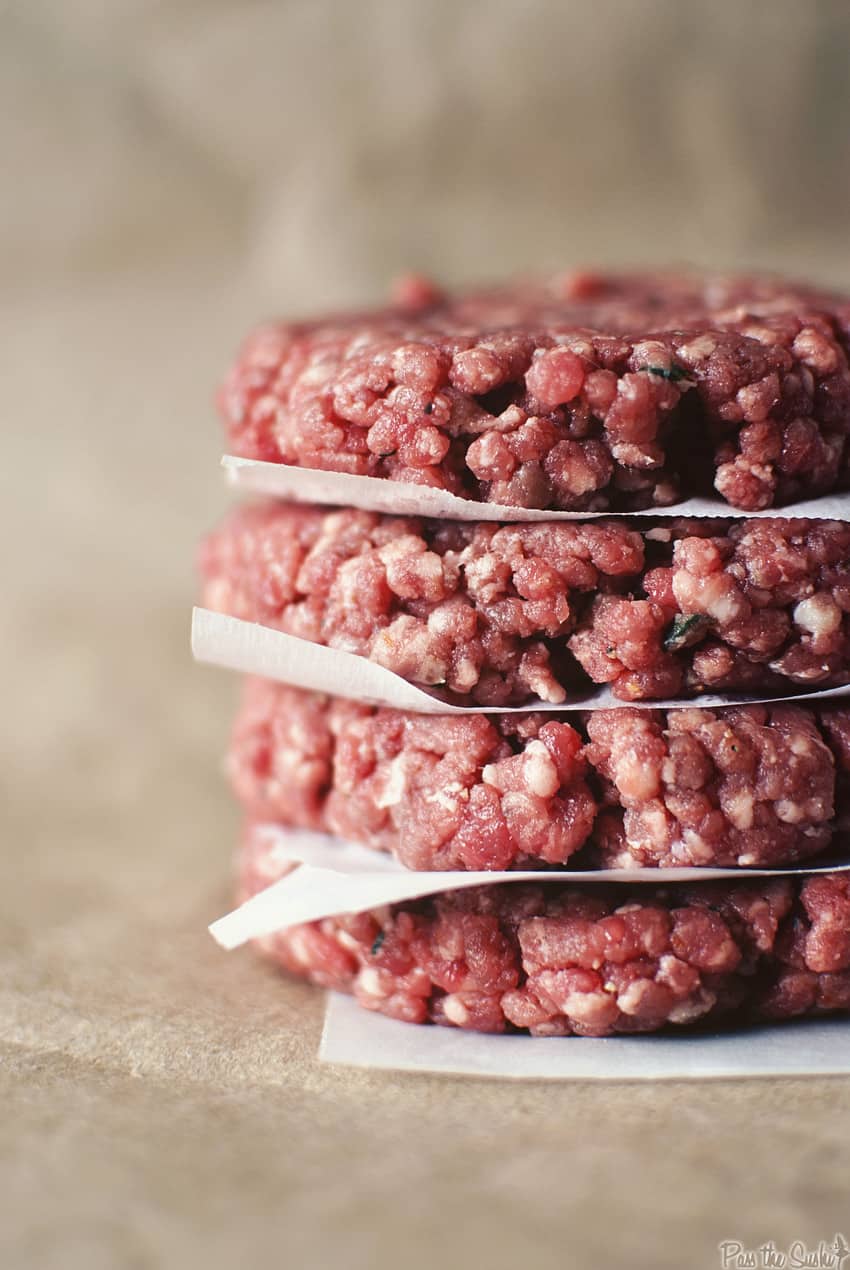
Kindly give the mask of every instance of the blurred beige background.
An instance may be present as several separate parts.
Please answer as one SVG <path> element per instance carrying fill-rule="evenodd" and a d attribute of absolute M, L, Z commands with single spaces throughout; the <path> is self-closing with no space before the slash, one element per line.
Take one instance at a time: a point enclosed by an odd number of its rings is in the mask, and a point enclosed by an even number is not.
<path fill-rule="evenodd" d="M 850 5 L 809 0 L 488 0 L 315 0 L 296 3 L 225 0 L 24 0 L 0 5 L 0 350 L 5 449 L 0 475 L 4 523 L 2 796 L 8 877 L 0 901 L 1 1264 L 10 1270 L 259 1264 L 389 1266 L 401 1254 L 412 1270 L 445 1256 L 501 1266 L 715 1267 L 718 1238 L 816 1242 L 847 1221 L 850 1081 L 798 1081 L 649 1088 L 488 1084 L 349 1073 L 316 1066 L 321 998 L 211 944 L 204 925 L 225 910 L 236 820 L 217 772 L 236 686 L 230 677 L 192 667 L 187 652 L 194 541 L 223 505 L 211 392 L 238 339 L 257 317 L 381 298 L 394 272 L 414 266 L 455 282 L 539 266 L 671 260 L 723 266 L 762 265 L 850 285 Z"/>

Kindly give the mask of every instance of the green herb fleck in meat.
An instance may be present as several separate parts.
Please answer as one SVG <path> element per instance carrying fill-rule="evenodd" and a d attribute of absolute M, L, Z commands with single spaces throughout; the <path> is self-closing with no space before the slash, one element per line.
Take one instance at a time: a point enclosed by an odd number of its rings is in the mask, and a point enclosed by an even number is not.
<path fill-rule="evenodd" d="M 649 373 L 658 376 L 671 382 L 676 382 L 688 378 L 688 372 L 681 368 L 676 366 L 672 366 L 668 368 L 653 366 L 649 366 L 642 368 Z"/>
<path fill-rule="evenodd" d="M 376 956 L 380 950 L 385 940 L 386 932 L 381 930 L 376 937 L 371 947 L 370 951 L 372 956 Z"/>
<path fill-rule="evenodd" d="M 663 645 L 666 650 L 675 652 L 699 640 L 710 625 L 710 620 L 705 615 L 699 614 L 685 615 L 680 613 L 673 620 L 664 638 Z"/>

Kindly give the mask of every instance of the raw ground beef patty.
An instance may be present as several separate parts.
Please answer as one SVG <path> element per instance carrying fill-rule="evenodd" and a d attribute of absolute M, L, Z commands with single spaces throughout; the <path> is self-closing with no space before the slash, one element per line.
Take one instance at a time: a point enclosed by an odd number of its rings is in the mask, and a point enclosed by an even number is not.
<path fill-rule="evenodd" d="M 202 598 L 208 607 L 373 660 L 410 681 L 448 692 L 455 699 L 497 707 L 536 698 L 557 704 L 604 683 L 623 700 L 651 700 L 716 691 L 799 691 L 848 682 L 850 673 L 850 523 L 783 519 L 678 521 L 641 533 L 621 523 L 598 521 L 507 525 L 433 520 L 269 502 L 238 508 L 207 539 L 201 554 Z"/>
<path fill-rule="evenodd" d="M 850 301 L 776 279 L 654 275 L 609 277 L 582 273 L 459 297 L 443 297 L 427 282 L 404 286 L 391 310 L 260 328 L 249 338 L 220 392 L 219 404 L 234 452 L 263 460 L 427 484 L 474 500 L 523 507 L 618 511 L 677 502 L 681 497 L 714 492 L 731 505 L 751 511 L 846 486 L 848 472 Z"/>
<path fill-rule="evenodd" d="M 656 711 L 619 709 L 560 717 L 549 714 L 430 716 L 383 709 L 258 680 L 248 680 L 226 765 L 235 793 L 252 818 L 321 831 L 394 854 L 406 866 L 419 870 L 531 868 L 565 864 L 613 867 L 668 866 L 774 867 L 792 864 L 825 851 L 848 819 L 847 776 L 850 771 L 850 708 L 815 709 L 790 705 Z"/>
<path fill-rule="evenodd" d="M 850 882 L 845 874 L 826 874 L 808 878 L 783 878 L 745 882 L 633 887 L 506 884 L 451 893 L 358 915 L 335 917 L 295 927 L 261 940 L 261 946 L 278 964 L 323 986 L 352 992 L 362 1006 L 412 1023 L 430 1022 L 487 1032 L 526 1031 L 538 1036 L 632 1033 L 711 1022 L 737 1023 L 850 1010 Z M 274 882 L 281 872 L 264 834 L 248 834 L 243 857 L 242 891 L 245 897 Z"/>

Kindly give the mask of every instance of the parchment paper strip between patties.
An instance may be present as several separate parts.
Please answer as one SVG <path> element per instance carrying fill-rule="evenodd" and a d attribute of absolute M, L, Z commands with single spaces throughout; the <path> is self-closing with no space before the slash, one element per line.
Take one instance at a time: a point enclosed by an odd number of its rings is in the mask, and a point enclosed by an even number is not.
<path fill-rule="evenodd" d="M 615 697 L 608 688 L 599 688 L 561 703 L 547 703 L 536 700 L 517 706 L 486 706 L 450 704 L 364 657 L 313 643 L 261 625 L 197 607 L 193 610 L 191 639 L 193 655 L 197 661 L 367 703 L 416 712 L 436 714 L 490 714 L 609 709 L 627 706 L 640 709 L 713 708 L 742 704 L 761 704 L 773 702 L 821 702 L 850 695 L 850 685 L 810 692 L 783 695 L 707 694 L 688 699 L 625 701 Z"/>
<path fill-rule="evenodd" d="M 469 500 L 444 490 L 381 478 L 325 471 L 243 458 L 227 454 L 221 459 L 229 484 L 239 490 L 297 501 L 333 506 L 345 506 L 384 513 L 466 521 L 514 523 L 603 519 L 661 519 L 673 517 L 740 519 L 777 518 L 850 520 L 850 494 L 826 495 L 785 506 L 746 511 L 738 509 L 718 498 L 691 498 L 667 507 L 653 507 L 636 511 L 576 512 L 513 507 Z"/>
<path fill-rule="evenodd" d="M 365 848 L 306 831 L 293 831 L 266 825 L 254 827 L 253 832 L 267 835 L 277 864 L 299 866 L 208 927 L 211 935 L 226 950 L 295 925 L 345 913 L 358 913 L 446 892 L 482 886 L 522 883 L 548 884 L 568 882 L 593 885 L 606 882 L 652 884 L 656 887 L 674 883 L 731 880 L 741 883 L 753 878 L 795 876 L 850 871 L 850 852 L 831 853 L 829 863 L 814 866 L 770 869 L 708 868 L 633 869 L 522 871 L 465 871 L 419 872 L 406 869 L 391 857 L 382 858 Z"/>

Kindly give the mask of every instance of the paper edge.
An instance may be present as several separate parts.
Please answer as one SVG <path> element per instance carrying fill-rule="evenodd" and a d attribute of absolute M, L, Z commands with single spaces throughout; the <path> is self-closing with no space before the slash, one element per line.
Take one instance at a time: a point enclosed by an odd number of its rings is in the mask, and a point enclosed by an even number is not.
<path fill-rule="evenodd" d="M 409 515 L 465 521 L 491 521 L 505 523 L 645 518 L 804 519 L 812 518 L 850 520 L 850 494 L 838 493 L 822 495 L 783 507 L 746 511 L 732 507 L 720 499 L 691 498 L 670 507 L 656 507 L 633 511 L 570 512 L 551 509 L 530 509 L 473 501 L 432 487 L 382 478 L 258 460 L 227 453 L 220 458 L 228 484 L 237 489 L 300 502 L 308 501 L 330 506 L 342 505 L 387 514 Z M 835 501 L 848 504 L 842 511 L 824 511 L 824 507 Z"/>
<path fill-rule="evenodd" d="M 281 862 L 299 865 L 208 925 L 208 931 L 217 944 L 227 951 L 298 925 L 346 914 L 366 912 L 392 904 L 408 904 L 443 893 L 496 885 L 621 885 L 652 886 L 707 884 L 715 881 L 740 882 L 757 878 L 795 877 L 850 872 L 850 859 L 814 860 L 783 868 L 756 869 L 696 867 L 576 870 L 452 871 L 419 871 L 407 869 L 391 856 L 384 857 L 384 868 L 373 867 L 374 851 L 324 834 L 259 823 L 252 831 L 272 837 L 280 850 Z M 336 852 L 353 867 L 347 870 L 330 866 L 323 861 Z M 310 863 L 312 843 L 315 862 Z"/>
<path fill-rule="evenodd" d="M 365 657 L 312 642 L 263 625 L 197 606 L 192 609 L 190 643 L 195 661 L 270 679 L 295 687 L 413 713 L 447 715 L 554 713 L 562 714 L 623 708 L 650 710 L 700 709 L 711 710 L 743 705 L 812 703 L 825 702 L 850 695 L 850 685 L 777 696 L 756 696 L 748 694 L 706 694 L 693 698 L 626 702 L 613 696 L 603 685 L 585 700 L 557 703 L 534 701 L 518 706 L 484 706 L 447 703 Z"/>
<path fill-rule="evenodd" d="M 587 1082 L 624 1082 L 842 1077 L 850 1074 L 850 1019 L 839 1015 L 763 1025 L 738 1032 L 655 1036 L 651 1034 L 605 1038 L 565 1037 L 494 1036 L 429 1025 L 409 1024 L 366 1010 L 345 993 L 327 992 L 318 1056 L 322 1064 L 372 1070 L 511 1081 L 532 1080 Z M 743 1048 L 750 1063 L 761 1048 L 800 1049 L 796 1061 L 753 1067 L 709 1065 L 703 1071 L 693 1068 L 718 1048 L 718 1042 L 726 1042 L 724 1048 Z M 448 1051 L 491 1051 L 488 1066 L 472 1066 L 469 1061 L 439 1059 Z M 522 1046 L 521 1057 L 533 1067 L 523 1072 L 495 1062 L 502 1045 L 504 1060 Z M 397 1042 L 406 1034 L 396 1030 L 407 1029 L 421 1057 L 399 1059 Z M 836 1053 L 815 1067 L 810 1064 L 813 1041 L 823 1042 Z M 578 1065 L 581 1071 L 545 1071 L 556 1059 Z M 647 1065 L 644 1071 L 630 1070 L 621 1064 L 632 1053 Z M 375 1034 L 371 1054 L 356 1050 L 370 1030 Z M 619 1069 L 610 1070 L 612 1054 L 620 1057 Z M 410 1052 L 414 1044 L 402 1046 Z M 667 1063 L 671 1071 L 660 1070 Z"/>

